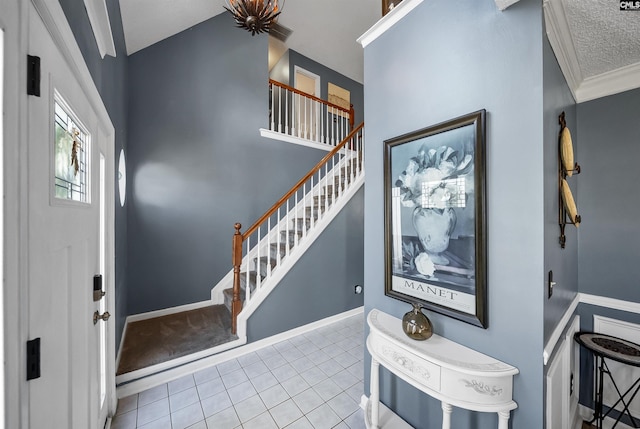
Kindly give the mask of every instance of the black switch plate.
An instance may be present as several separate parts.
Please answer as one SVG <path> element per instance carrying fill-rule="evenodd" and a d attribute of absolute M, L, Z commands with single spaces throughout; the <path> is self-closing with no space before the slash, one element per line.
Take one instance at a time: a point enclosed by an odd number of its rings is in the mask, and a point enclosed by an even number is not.
<path fill-rule="evenodd" d="M 40 361 L 41 357 L 40 352 L 41 347 L 40 346 L 41 338 L 35 338 L 35 339 L 27 341 L 27 380 L 31 380 L 39 378 L 41 375 Z"/>

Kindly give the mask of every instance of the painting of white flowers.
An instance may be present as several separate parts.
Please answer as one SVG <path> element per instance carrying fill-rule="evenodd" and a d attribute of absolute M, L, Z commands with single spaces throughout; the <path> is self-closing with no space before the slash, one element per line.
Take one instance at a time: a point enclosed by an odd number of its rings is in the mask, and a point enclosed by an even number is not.
<path fill-rule="evenodd" d="M 485 109 L 458 118 L 385 141 L 385 222 L 386 294 L 408 302 L 418 302 L 425 308 L 486 328 L 486 253 L 485 184 Z"/>

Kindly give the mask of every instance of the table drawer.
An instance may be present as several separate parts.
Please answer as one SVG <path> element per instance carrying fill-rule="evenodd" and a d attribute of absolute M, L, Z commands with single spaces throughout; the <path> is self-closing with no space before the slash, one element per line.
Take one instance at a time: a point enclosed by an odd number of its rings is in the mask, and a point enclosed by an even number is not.
<path fill-rule="evenodd" d="M 384 361 L 385 365 L 405 374 L 411 379 L 435 391 L 440 391 L 441 367 L 425 360 L 416 355 L 398 347 L 377 337 L 374 341 L 377 358 Z"/>
<path fill-rule="evenodd" d="M 500 404 L 512 401 L 512 377 L 488 377 L 472 376 L 445 368 L 442 368 L 442 393 L 450 397 L 456 398 L 463 401 L 479 404 Z"/>

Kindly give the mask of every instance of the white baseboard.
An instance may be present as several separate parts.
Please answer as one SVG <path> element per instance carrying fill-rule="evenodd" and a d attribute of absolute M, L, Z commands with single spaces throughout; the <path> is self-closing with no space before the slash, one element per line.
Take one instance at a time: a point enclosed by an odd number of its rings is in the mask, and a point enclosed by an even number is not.
<path fill-rule="evenodd" d="M 159 317 L 182 312 L 193 310 L 209 306 L 214 305 L 210 299 L 205 301 L 197 302 L 153 311 L 131 315 L 126 318 L 126 324 L 133 322 Z"/>
<path fill-rule="evenodd" d="M 117 387 L 117 397 L 121 398 L 129 396 L 168 382 L 203 369 L 213 366 L 225 361 L 236 358 L 255 351 L 261 348 L 272 345 L 310 331 L 363 313 L 365 307 L 360 307 L 332 316 L 280 333 L 270 337 L 247 344 L 213 355 L 202 358 L 171 369 L 123 384 Z"/>
<path fill-rule="evenodd" d="M 381 402 L 379 404 L 379 412 L 378 429 L 415 429 L 407 423 Z M 365 425 L 367 429 L 372 429 L 371 420 L 371 403 L 366 395 L 362 395 L 361 399 L 360 406 L 364 411 L 365 419 Z"/>

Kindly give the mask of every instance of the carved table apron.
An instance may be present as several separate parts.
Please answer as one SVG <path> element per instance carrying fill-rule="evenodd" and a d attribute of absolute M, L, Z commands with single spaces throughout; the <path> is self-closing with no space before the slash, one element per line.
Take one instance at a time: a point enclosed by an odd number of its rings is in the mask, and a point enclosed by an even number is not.
<path fill-rule="evenodd" d="M 443 412 L 443 429 L 450 429 L 453 406 L 480 412 L 496 412 L 499 417 L 498 429 L 507 429 L 511 411 L 517 407 L 512 397 L 513 376 L 518 373 L 518 369 L 488 356 L 434 334 L 431 338 L 425 341 L 410 340 L 402 331 L 401 320 L 373 308 L 367 317 L 370 333 L 367 339 L 367 347 L 372 356 L 371 371 L 371 393 L 366 420 L 367 429 L 378 429 L 379 397 L 379 365 L 383 366 L 396 375 L 423 392 L 441 401 Z"/>

